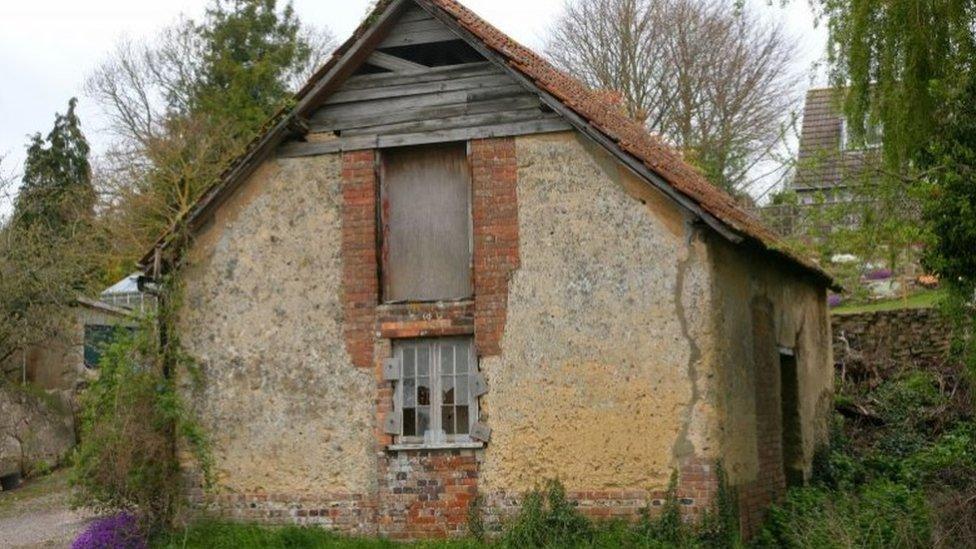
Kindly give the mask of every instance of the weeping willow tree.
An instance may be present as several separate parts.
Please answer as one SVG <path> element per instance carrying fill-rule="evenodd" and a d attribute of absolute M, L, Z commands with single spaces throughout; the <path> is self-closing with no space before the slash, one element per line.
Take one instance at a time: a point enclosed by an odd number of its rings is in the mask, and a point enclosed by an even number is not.
<path fill-rule="evenodd" d="M 880 124 L 884 132 L 883 155 L 888 169 L 929 168 L 927 154 L 932 139 L 940 130 L 948 98 L 964 88 L 973 71 L 976 51 L 974 28 L 976 21 L 976 0 L 820 0 L 821 16 L 825 17 L 829 30 L 828 57 L 835 86 L 847 88 L 844 105 L 851 137 L 863 141 L 868 124 Z"/>
<path fill-rule="evenodd" d="M 971 334 L 976 300 L 976 0 L 811 0 L 827 22 L 830 34 L 828 53 L 834 85 L 847 90 L 843 106 L 852 139 L 863 140 L 868 126 L 879 125 L 883 128 L 882 165 L 886 176 L 878 183 L 888 188 L 913 193 L 922 202 L 921 230 L 926 236 L 925 264 L 939 275 L 950 291 L 949 309 L 959 322 L 958 347 L 976 375 L 976 345 Z"/>

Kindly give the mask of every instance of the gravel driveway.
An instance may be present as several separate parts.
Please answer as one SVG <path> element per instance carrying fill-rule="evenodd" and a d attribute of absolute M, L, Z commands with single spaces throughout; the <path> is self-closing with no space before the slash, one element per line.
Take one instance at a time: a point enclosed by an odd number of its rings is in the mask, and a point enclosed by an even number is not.
<path fill-rule="evenodd" d="M 0 548 L 68 547 L 77 534 L 88 524 L 92 517 L 87 513 L 70 509 L 69 503 L 70 491 L 67 484 L 67 471 L 59 471 L 42 478 L 27 482 L 17 489 L 9 492 L 0 491 Z"/>

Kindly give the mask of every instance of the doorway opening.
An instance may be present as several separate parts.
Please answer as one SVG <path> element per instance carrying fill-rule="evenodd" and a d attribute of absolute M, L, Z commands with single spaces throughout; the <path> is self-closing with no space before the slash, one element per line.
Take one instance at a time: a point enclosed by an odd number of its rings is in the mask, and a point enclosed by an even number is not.
<path fill-rule="evenodd" d="M 796 354 L 793 349 L 780 349 L 779 355 L 781 416 L 782 420 L 781 429 L 782 438 L 781 443 L 784 475 L 788 486 L 802 485 L 804 481 L 802 443 L 802 435 L 799 406 L 799 387 Z"/>

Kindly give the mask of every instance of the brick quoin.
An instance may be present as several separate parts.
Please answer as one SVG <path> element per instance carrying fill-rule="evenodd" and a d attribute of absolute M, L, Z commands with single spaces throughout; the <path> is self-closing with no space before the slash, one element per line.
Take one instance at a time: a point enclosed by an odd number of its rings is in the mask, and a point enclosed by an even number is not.
<path fill-rule="evenodd" d="M 342 156 L 342 246 L 341 250 L 343 267 L 342 290 L 342 300 L 345 317 L 344 331 L 346 348 L 354 365 L 359 368 L 370 368 L 374 366 L 374 340 L 373 331 L 379 295 L 376 237 L 376 206 L 377 196 L 376 153 L 372 150 L 344 152 Z"/>
<path fill-rule="evenodd" d="M 472 140 L 469 144 L 469 162 L 472 175 L 473 199 L 472 207 L 474 247 L 475 327 L 475 343 L 479 356 L 496 356 L 501 353 L 500 344 L 506 322 L 509 280 L 512 273 L 520 267 L 517 183 L 517 158 L 514 138 Z"/>

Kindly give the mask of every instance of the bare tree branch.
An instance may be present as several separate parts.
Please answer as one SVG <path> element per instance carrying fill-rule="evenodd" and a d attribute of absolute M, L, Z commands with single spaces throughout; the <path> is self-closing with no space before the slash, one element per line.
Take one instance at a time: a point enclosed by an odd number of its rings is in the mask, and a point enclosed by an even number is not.
<path fill-rule="evenodd" d="M 741 196 L 768 173 L 757 173 L 758 166 L 774 162 L 786 142 L 783 128 L 798 102 L 799 75 L 791 69 L 797 47 L 779 25 L 764 23 L 749 10 L 737 10 L 725 0 L 567 0 L 564 12 L 551 30 L 546 47 L 547 55 L 561 68 L 573 74 L 595 88 L 617 90 L 623 97 L 627 113 L 684 151 L 691 162 L 697 164 L 715 184 Z M 765 168 L 759 171 L 776 173 L 783 170 Z"/>

